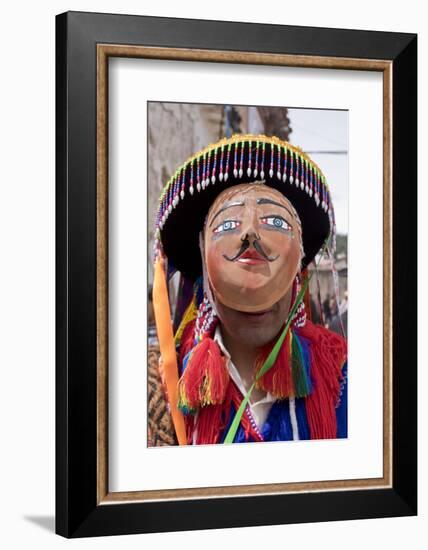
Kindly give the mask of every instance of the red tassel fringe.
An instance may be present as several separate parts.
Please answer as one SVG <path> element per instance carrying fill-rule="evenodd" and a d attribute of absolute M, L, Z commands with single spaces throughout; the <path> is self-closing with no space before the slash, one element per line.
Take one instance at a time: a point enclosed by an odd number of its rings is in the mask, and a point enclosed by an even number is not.
<path fill-rule="evenodd" d="M 226 364 L 225 358 L 222 354 L 218 345 L 211 337 L 205 337 L 202 341 L 193 348 L 185 369 L 179 381 L 179 389 L 180 403 L 190 410 L 209 405 L 214 405 L 222 403 L 225 399 L 227 387 L 229 379 L 229 373 Z"/>
<path fill-rule="evenodd" d="M 294 389 L 290 358 L 290 332 L 288 331 L 274 364 L 258 381 L 256 385 L 259 389 L 268 392 L 277 398 L 282 399 L 293 395 Z M 272 349 L 274 342 L 271 342 L 263 347 L 256 361 L 255 368 L 256 375 L 263 365 Z"/>
<path fill-rule="evenodd" d="M 345 339 L 337 334 L 326 329 L 320 325 L 316 325 L 308 321 L 298 332 L 302 337 L 310 341 L 311 359 L 311 376 L 313 387 L 311 394 L 306 399 L 306 410 L 311 439 L 330 439 L 336 437 L 337 429 L 335 408 L 339 397 L 340 383 L 342 376 L 342 367 L 346 359 L 347 351 L 347 345 Z"/>

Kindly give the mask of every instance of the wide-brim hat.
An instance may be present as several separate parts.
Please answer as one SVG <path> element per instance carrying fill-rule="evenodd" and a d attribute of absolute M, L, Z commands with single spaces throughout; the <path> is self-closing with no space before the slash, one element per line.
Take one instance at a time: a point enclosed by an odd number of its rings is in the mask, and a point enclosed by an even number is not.
<path fill-rule="evenodd" d="M 238 184 L 262 181 L 268 186 L 278 190 L 292 203 L 301 220 L 304 255 L 303 267 L 307 266 L 320 250 L 325 242 L 334 232 L 334 212 L 330 194 L 324 175 L 315 162 L 299 148 L 276 137 L 247 134 L 235 134 L 231 138 L 223 139 L 199 151 L 179 166 L 164 188 L 159 200 L 159 206 L 156 219 L 155 251 L 160 248 L 168 259 L 169 266 L 195 281 L 202 273 L 201 256 L 199 246 L 199 235 L 210 207 L 217 196 L 226 189 Z"/>

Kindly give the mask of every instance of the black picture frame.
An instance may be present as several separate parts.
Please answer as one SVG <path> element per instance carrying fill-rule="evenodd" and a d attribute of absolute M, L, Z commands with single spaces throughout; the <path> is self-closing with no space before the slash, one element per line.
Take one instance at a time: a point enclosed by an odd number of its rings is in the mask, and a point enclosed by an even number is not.
<path fill-rule="evenodd" d="M 417 310 L 417 186 L 417 35 L 411 34 L 138 16 L 69 12 L 56 17 L 56 532 L 65 537 L 76 537 L 251 526 L 415 515 L 417 511 Z M 391 63 L 392 115 L 390 122 L 392 130 L 392 307 L 392 487 L 233 497 L 187 499 L 143 502 L 100 503 L 98 498 L 97 419 L 97 188 L 97 44 L 144 45 L 154 47 L 281 54 L 315 57 L 352 58 L 358 60 L 383 60 Z M 413 300 L 407 299 L 411 287 Z"/>

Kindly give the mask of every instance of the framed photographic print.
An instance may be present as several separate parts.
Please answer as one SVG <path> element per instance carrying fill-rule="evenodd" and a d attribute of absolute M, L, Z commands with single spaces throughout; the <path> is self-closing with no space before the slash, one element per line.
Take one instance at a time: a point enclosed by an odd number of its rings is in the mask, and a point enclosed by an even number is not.
<path fill-rule="evenodd" d="M 56 16 L 57 65 L 57 205 L 56 530 L 59 535 L 75 537 L 411 515 L 417 512 L 416 301 L 408 301 L 406 288 L 416 289 L 416 35 L 408 34 L 71 12 Z"/>

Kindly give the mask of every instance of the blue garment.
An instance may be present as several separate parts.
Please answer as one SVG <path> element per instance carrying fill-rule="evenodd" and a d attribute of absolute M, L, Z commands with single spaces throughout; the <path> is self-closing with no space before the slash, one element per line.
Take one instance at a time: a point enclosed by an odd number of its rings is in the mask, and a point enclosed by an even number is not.
<path fill-rule="evenodd" d="M 340 401 L 336 409 L 337 427 L 337 438 L 347 438 L 348 434 L 348 394 L 347 387 L 348 389 L 347 378 L 347 363 L 345 363 L 342 370 L 343 376 L 343 380 L 341 384 L 340 395 Z"/>
<path fill-rule="evenodd" d="M 289 399 L 275 401 L 270 410 L 266 420 L 263 425 L 260 431 L 264 441 L 284 441 L 293 440 L 293 431 L 290 413 L 290 403 Z M 341 383 L 340 396 L 340 400 L 336 408 L 336 415 L 337 427 L 336 438 L 347 438 L 347 363 L 342 367 L 343 379 Z M 309 429 L 306 412 L 306 398 L 295 398 L 295 411 L 297 423 L 298 440 L 306 440 L 310 439 Z M 239 443 L 255 441 L 251 436 L 247 440 L 241 423 L 234 438 L 234 443 Z M 232 404 L 227 426 L 222 433 L 219 441 L 223 443 L 235 415 L 235 410 Z"/>

